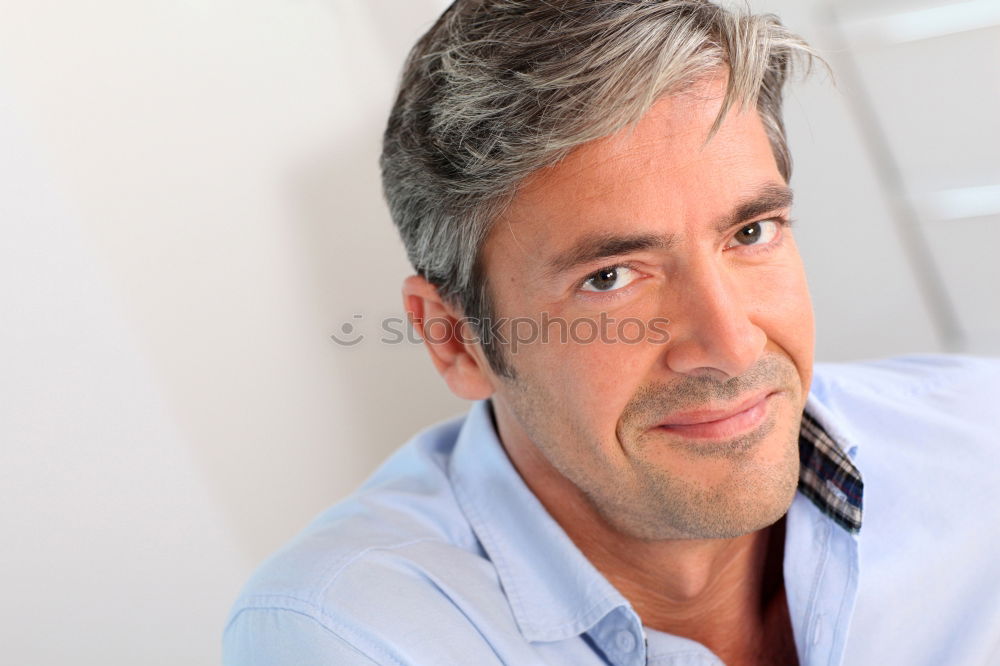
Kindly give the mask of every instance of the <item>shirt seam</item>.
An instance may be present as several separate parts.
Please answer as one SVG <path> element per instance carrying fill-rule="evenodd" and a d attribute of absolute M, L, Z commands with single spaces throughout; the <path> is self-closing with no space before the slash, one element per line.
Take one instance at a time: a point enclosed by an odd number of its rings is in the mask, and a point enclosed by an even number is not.
<path fill-rule="evenodd" d="M 251 611 L 283 611 L 297 614 L 313 621 L 326 631 L 341 641 L 350 648 L 373 663 L 377 664 L 368 652 L 363 651 L 354 641 L 358 640 L 357 636 L 351 639 L 344 635 L 343 630 L 353 634 L 347 627 L 336 622 L 320 607 L 308 601 L 291 596 L 279 595 L 256 595 L 246 600 L 247 604 L 237 612 L 227 624 L 224 633 L 229 631 L 240 616 Z M 406 666 L 401 662 L 382 647 L 365 641 L 358 641 L 369 644 L 371 652 L 397 666 Z M 250 603 L 257 598 L 261 603 Z M 308 611 L 296 606 L 307 606 Z M 274 600 L 266 603 L 265 600 Z"/>
<path fill-rule="evenodd" d="M 432 542 L 452 545 L 438 537 L 422 537 L 391 545 L 370 546 L 356 553 L 346 560 L 339 560 L 323 571 L 319 578 L 325 582 L 317 590 L 313 598 L 307 602 L 315 606 L 321 607 L 319 600 L 327 594 L 330 588 L 344 572 L 347 569 L 368 555 L 377 552 L 390 552 L 399 550 L 416 544 Z"/>

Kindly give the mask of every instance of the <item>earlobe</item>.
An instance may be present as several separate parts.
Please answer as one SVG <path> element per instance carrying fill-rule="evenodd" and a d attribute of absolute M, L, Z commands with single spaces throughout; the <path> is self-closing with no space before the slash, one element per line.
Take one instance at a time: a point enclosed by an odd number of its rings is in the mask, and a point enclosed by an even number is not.
<path fill-rule="evenodd" d="M 494 391 L 493 387 L 480 365 L 479 361 L 467 353 L 457 357 L 455 363 L 443 375 L 446 383 L 454 394 L 464 399 L 471 400 L 482 400 L 490 397 Z"/>
<path fill-rule="evenodd" d="M 421 276 L 415 275 L 405 278 L 402 289 L 403 303 L 413 328 L 423 341 L 435 367 L 453 393 L 458 397 L 469 400 L 478 400 L 488 398 L 494 390 L 482 356 L 475 347 L 476 343 L 467 338 L 468 332 L 463 330 L 462 315 L 450 304 L 442 300 L 436 287 Z"/>

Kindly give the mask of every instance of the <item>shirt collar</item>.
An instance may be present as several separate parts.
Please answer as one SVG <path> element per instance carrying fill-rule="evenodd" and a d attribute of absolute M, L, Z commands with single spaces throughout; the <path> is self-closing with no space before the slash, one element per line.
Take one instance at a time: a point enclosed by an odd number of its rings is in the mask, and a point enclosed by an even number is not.
<path fill-rule="evenodd" d="M 512 464 L 496 434 L 488 401 L 475 402 L 460 432 L 450 464 L 451 478 L 459 504 L 497 572 L 519 628 L 527 640 L 541 642 L 564 640 L 589 631 L 616 608 L 634 616 L 630 604 L 587 559 L 529 489 Z M 858 533 L 861 525 L 863 483 L 853 460 L 857 446 L 843 447 L 850 442 L 826 408 L 810 394 L 803 417 L 799 443 L 801 464 L 799 490 L 823 512 L 847 532 Z"/>
<path fill-rule="evenodd" d="M 799 439 L 800 465 L 799 491 L 814 503 L 821 512 L 833 519 L 835 523 L 852 534 L 860 532 L 862 523 L 863 485 L 861 474 L 853 460 L 856 456 L 857 447 L 840 427 L 829 411 L 814 395 L 810 393 L 802 419 Z"/>
<path fill-rule="evenodd" d="M 519 628 L 527 640 L 541 642 L 564 640 L 585 633 L 617 607 L 630 607 L 627 601 L 594 567 L 550 515 L 520 477 L 499 441 L 493 424 L 488 401 L 480 401 L 473 406 L 459 435 L 451 461 L 451 476 L 457 499 L 473 530 L 495 566 Z"/>

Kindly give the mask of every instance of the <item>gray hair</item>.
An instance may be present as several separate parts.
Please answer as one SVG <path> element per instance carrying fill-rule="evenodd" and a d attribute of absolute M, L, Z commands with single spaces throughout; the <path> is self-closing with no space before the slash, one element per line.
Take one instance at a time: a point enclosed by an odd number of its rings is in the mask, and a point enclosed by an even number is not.
<path fill-rule="evenodd" d="M 480 252 L 492 225 L 528 175 L 556 163 L 579 145 L 614 133 L 639 120 L 661 96 L 679 93 L 722 66 L 728 69 L 728 85 L 713 133 L 731 107 L 755 105 L 767 132 L 780 173 L 788 180 L 792 168 L 781 115 L 782 89 L 794 59 L 802 56 L 810 66 L 814 53 L 802 39 L 785 29 L 776 17 L 731 11 L 704 0 L 456 0 L 412 49 L 404 68 L 399 92 L 385 131 L 381 164 L 384 190 L 389 208 L 415 270 L 436 286 L 443 299 L 459 308 L 473 324 L 491 319 L 492 308 L 486 277 L 480 269 Z M 479 326 L 481 344 L 492 369 L 500 376 L 514 378 L 512 366 Z"/>

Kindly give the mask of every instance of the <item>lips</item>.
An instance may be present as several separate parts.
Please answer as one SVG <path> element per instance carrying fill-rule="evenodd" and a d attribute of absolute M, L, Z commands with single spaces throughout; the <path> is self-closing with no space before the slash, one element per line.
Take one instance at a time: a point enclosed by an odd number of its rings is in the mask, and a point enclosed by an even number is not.
<path fill-rule="evenodd" d="M 683 437 L 719 439 L 738 436 L 755 428 L 766 418 L 772 397 L 778 393 L 767 389 L 737 403 L 722 408 L 692 410 L 669 415 L 657 428 Z"/>

